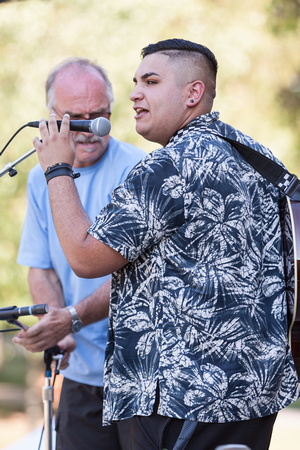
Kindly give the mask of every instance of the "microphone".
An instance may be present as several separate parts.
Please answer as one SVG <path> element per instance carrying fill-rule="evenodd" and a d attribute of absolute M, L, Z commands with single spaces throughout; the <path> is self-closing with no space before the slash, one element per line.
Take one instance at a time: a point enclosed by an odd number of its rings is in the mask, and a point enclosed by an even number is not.
<path fill-rule="evenodd" d="M 42 315 L 48 313 L 48 304 L 37 304 L 27 307 L 19 307 L 13 306 L 5 308 L 0 308 L 0 320 L 14 320 L 18 319 L 19 316 L 36 315 Z"/>
<path fill-rule="evenodd" d="M 109 134 L 111 128 L 111 124 L 109 120 L 103 117 L 99 117 L 92 120 L 70 120 L 70 131 L 80 131 L 85 132 L 92 133 L 98 136 L 104 136 Z M 33 121 L 26 124 L 27 126 L 32 127 L 39 128 L 39 121 Z M 60 131 L 61 122 L 63 121 L 59 120 L 57 122 L 58 128 Z M 47 126 L 49 121 L 46 121 Z"/>

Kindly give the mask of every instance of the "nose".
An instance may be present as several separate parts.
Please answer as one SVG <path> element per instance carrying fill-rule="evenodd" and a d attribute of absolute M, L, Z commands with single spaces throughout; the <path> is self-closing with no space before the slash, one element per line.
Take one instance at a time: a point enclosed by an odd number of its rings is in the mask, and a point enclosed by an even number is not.
<path fill-rule="evenodd" d="M 142 98 L 143 95 L 138 86 L 138 84 L 137 83 L 129 95 L 129 99 L 133 102 L 134 102 Z"/>

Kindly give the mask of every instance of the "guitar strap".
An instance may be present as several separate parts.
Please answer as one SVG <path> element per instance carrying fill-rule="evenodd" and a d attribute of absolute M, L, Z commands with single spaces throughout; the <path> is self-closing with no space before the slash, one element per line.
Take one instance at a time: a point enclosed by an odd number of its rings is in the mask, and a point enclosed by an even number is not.
<path fill-rule="evenodd" d="M 297 295 L 295 298 L 296 286 L 296 276 L 298 268 L 295 262 L 293 234 L 292 215 L 293 207 L 289 208 L 288 203 L 282 201 L 280 207 L 280 215 L 283 232 L 283 252 L 285 261 L 286 289 L 288 310 L 289 332 L 289 340 L 293 357 L 298 375 L 298 379 L 300 384 L 300 368 L 299 345 L 295 343 L 296 339 L 291 337 L 291 328 L 295 329 L 295 333 L 300 337 L 298 313 L 296 313 Z M 283 167 L 274 161 L 250 147 L 231 139 L 215 133 L 212 133 L 224 139 L 231 144 L 252 167 L 261 175 L 281 191 L 284 196 L 295 202 L 300 202 L 300 182 L 296 175 L 290 173 Z M 293 326 L 297 323 L 297 327 Z"/>
<path fill-rule="evenodd" d="M 274 185 L 286 196 L 295 201 L 300 201 L 300 181 L 296 175 L 290 173 L 283 167 L 274 161 L 250 147 L 244 144 L 221 135 L 214 133 L 212 133 L 230 143 L 257 172 Z"/>
<path fill-rule="evenodd" d="M 181 431 L 177 439 L 173 448 L 173 450 L 185 450 L 185 449 L 193 434 L 196 429 L 198 422 L 196 421 L 185 420 L 182 427 Z"/>

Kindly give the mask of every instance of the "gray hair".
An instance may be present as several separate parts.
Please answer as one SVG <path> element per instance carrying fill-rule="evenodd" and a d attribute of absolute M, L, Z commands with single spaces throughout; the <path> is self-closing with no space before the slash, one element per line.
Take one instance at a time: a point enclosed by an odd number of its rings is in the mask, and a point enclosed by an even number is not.
<path fill-rule="evenodd" d="M 106 73 L 105 69 L 101 66 L 97 64 L 92 62 L 88 58 L 72 57 L 63 61 L 51 71 L 47 78 L 45 86 L 46 90 L 46 104 L 49 109 L 53 106 L 55 101 L 54 90 L 54 82 L 57 75 L 59 73 L 67 68 L 72 66 L 86 68 L 93 68 L 101 75 L 104 80 L 106 84 L 107 90 L 107 94 L 110 105 L 113 103 L 114 99 L 111 83 Z"/>

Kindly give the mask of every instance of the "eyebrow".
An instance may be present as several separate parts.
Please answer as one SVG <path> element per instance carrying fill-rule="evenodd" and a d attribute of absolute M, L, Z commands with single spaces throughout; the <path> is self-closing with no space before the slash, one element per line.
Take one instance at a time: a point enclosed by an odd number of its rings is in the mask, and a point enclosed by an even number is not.
<path fill-rule="evenodd" d="M 154 72 L 148 72 L 141 76 L 141 79 L 144 80 L 151 76 L 154 76 L 152 75 L 160 77 L 160 75 L 158 73 Z M 135 76 L 133 79 L 133 82 L 137 82 L 137 80 Z"/>
<path fill-rule="evenodd" d="M 109 107 L 107 108 L 101 108 L 98 110 L 90 112 L 82 113 L 84 114 L 88 114 L 90 115 L 95 114 L 107 112 L 105 111 L 110 109 Z M 66 114 L 68 114 L 72 116 L 80 116 L 83 114 L 81 113 L 75 113 L 70 111 L 66 111 Z"/>

